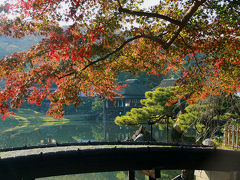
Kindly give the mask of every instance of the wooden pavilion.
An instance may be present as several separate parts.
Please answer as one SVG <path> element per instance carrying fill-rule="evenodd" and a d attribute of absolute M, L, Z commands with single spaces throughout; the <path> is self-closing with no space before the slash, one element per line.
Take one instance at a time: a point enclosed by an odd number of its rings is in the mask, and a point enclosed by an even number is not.
<path fill-rule="evenodd" d="M 118 91 L 119 96 L 115 97 L 113 101 L 109 100 L 109 99 L 104 102 L 104 113 L 103 118 L 104 120 L 108 119 L 112 119 L 116 117 L 117 116 L 122 115 L 131 110 L 131 108 L 140 108 L 141 106 L 140 100 L 145 98 L 145 92 L 149 89 L 141 83 L 138 79 L 129 79 L 119 84 L 127 84 L 127 86 Z"/>

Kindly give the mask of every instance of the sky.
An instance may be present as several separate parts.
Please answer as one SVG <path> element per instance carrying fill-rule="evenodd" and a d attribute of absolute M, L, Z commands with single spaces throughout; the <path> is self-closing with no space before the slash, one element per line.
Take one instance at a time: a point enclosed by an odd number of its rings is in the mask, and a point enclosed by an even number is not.
<path fill-rule="evenodd" d="M 2 3 L 3 5 L 6 0 L 0 0 L 0 6 Z M 7 0 L 8 2 L 12 2 L 16 0 Z"/>
<path fill-rule="evenodd" d="M 146 7 L 147 7 L 158 4 L 159 2 L 159 0 L 145 0 L 143 6 Z M 0 5 L 4 3 L 4 1 L 7 1 L 5 0 L 0 0 Z M 13 0 L 7 0 L 10 1 L 15 1 Z"/>
<path fill-rule="evenodd" d="M 152 6 L 159 4 L 159 0 L 144 0 L 143 7 L 142 5 L 143 10 L 145 7 L 147 9 Z M 0 5 L 4 4 L 4 2 L 8 2 L 13 3 L 17 1 L 15 0 L 0 0 Z M 60 26 L 62 26 L 66 25 L 66 22 L 60 22 Z M 8 17 L 13 18 L 15 17 L 15 15 L 11 15 L 9 16 L 8 14 Z"/>
<path fill-rule="evenodd" d="M 159 4 L 159 0 L 145 0 L 143 4 L 144 7 L 147 7 Z"/>

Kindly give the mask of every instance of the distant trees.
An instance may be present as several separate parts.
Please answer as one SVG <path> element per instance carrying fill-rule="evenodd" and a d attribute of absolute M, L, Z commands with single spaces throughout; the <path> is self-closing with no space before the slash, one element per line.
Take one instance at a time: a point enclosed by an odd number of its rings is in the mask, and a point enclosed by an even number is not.
<path fill-rule="evenodd" d="M 104 101 L 96 97 L 95 97 L 93 101 L 92 100 L 92 104 L 91 111 L 97 113 L 95 112 L 99 113 L 102 113 L 103 111 L 104 105 Z"/>

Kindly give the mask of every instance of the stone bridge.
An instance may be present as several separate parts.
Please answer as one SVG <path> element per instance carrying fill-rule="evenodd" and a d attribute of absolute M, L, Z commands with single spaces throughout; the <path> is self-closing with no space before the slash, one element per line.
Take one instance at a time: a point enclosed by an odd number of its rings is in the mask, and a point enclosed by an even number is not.
<path fill-rule="evenodd" d="M 0 179 L 11 180 L 35 179 L 36 178 L 72 174 L 97 172 L 116 171 L 127 171 L 131 172 L 134 170 L 167 169 L 178 169 L 201 170 L 226 171 L 240 171 L 240 152 L 234 151 L 220 150 L 205 146 L 195 145 L 184 145 L 154 142 L 88 142 L 86 143 L 56 144 L 52 145 L 46 145 L 27 147 L 0 149 Z"/>

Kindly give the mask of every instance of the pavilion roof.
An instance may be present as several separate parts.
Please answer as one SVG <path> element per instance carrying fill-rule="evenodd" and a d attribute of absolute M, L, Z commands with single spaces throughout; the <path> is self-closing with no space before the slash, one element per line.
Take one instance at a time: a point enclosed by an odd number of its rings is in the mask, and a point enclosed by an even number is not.
<path fill-rule="evenodd" d="M 145 97 L 145 92 L 150 89 L 145 86 L 137 79 L 127 79 L 127 80 L 119 84 L 127 84 L 127 86 L 123 88 L 119 91 L 118 90 L 118 94 L 120 94 L 124 97 Z"/>

